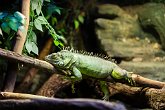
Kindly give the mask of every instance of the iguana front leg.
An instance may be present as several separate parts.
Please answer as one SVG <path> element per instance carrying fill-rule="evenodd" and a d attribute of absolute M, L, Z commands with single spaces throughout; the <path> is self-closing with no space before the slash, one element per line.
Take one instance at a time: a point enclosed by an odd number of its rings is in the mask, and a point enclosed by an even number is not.
<path fill-rule="evenodd" d="M 83 80 L 82 79 L 82 75 L 80 71 L 75 67 L 74 66 L 72 70 L 72 74 L 71 78 L 75 81 Z"/>
<path fill-rule="evenodd" d="M 71 79 L 72 83 L 72 93 L 75 93 L 74 83 L 77 81 L 78 81 L 82 80 L 82 75 L 80 71 L 75 67 L 74 68 L 73 66 Z"/>

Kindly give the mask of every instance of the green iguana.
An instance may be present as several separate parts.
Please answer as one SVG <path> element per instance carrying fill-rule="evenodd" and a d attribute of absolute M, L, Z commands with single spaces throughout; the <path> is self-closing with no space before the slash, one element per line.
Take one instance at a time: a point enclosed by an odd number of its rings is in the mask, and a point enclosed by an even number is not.
<path fill-rule="evenodd" d="M 50 63 L 54 65 L 57 69 L 60 69 L 64 71 L 70 75 L 72 80 L 73 81 L 77 81 L 82 80 L 82 77 L 83 75 L 98 79 L 105 79 L 109 77 L 111 77 L 118 80 L 123 79 L 131 83 L 133 82 L 131 76 L 131 74 L 125 70 L 120 68 L 117 64 L 111 61 L 103 59 L 103 58 L 95 56 L 91 53 L 86 54 L 79 53 L 79 52 L 72 49 L 71 50 L 65 49 L 59 52 L 55 53 L 53 53 L 45 57 L 45 60 Z M 103 85 L 107 85 L 102 82 L 101 83 L 102 89 L 104 93 L 105 94 L 104 99 L 109 99 L 109 95 L 106 89 L 107 88 Z M 92 55 L 89 55 L 90 54 Z"/>

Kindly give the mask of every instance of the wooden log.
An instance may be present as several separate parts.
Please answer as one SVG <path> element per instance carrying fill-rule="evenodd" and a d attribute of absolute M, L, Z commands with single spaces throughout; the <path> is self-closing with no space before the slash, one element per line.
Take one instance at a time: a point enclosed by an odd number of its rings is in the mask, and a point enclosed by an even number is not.
<path fill-rule="evenodd" d="M 54 67 L 54 66 L 49 63 L 48 62 L 37 59 L 30 57 L 18 54 L 18 53 L 13 52 L 6 50 L 0 48 L 0 56 L 1 56 L 8 59 L 16 62 L 20 62 L 28 64 L 37 68 L 44 69 L 50 71 L 50 72 L 64 75 L 66 74 L 62 72 L 58 72 Z M 132 78 L 135 82 L 136 84 L 147 85 L 149 87 L 163 88 L 165 84 L 164 82 L 160 82 L 160 81 L 153 80 L 146 78 L 145 78 L 141 76 L 136 74 L 132 74 Z M 111 77 L 110 79 L 108 78 L 106 79 L 99 79 L 102 80 L 111 81 L 112 79 Z"/>
<path fill-rule="evenodd" d="M 151 107 L 155 110 L 164 110 L 165 108 L 165 91 L 163 87 L 163 89 L 159 89 L 144 87 L 131 87 L 127 85 L 119 83 L 111 83 L 107 84 L 109 85 L 109 90 L 111 94 L 111 98 L 112 96 L 116 96 L 122 100 L 122 101 L 130 103 L 132 105 L 140 107 Z"/>
<path fill-rule="evenodd" d="M 49 71 L 55 73 L 53 72 L 57 72 L 53 65 L 52 65 L 49 63 L 45 61 L 37 59 L 23 55 L 7 50 L 3 49 L 0 48 L 0 56 L 5 58 L 11 61 L 16 62 L 25 63 L 34 67 L 42 69 L 45 69 Z"/>
<path fill-rule="evenodd" d="M 49 98 L 41 96 L 27 94 L 15 93 L 5 92 L 1 92 L 0 94 L 0 98 L 4 100 L 0 100 L 0 109 L 7 110 L 42 110 L 40 109 L 45 110 L 67 110 L 65 109 L 70 110 L 126 110 L 126 109 L 121 103 L 109 102 L 104 101 L 100 100 L 92 99 L 67 99 Z"/>

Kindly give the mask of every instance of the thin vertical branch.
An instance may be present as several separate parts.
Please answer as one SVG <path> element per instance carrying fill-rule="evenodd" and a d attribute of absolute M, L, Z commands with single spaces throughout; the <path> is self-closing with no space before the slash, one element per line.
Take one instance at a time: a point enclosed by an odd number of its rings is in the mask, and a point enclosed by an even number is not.
<path fill-rule="evenodd" d="M 28 28 L 29 24 L 29 20 L 30 4 L 30 0 L 22 0 L 22 10 L 21 10 L 23 15 L 26 17 L 26 21 L 24 27 L 25 27 L 25 31 L 23 32 L 19 30 L 18 30 L 16 39 L 16 43 L 13 49 L 13 51 L 17 53 L 22 54 L 23 47 L 25 42 Z M 18 71 L 18 67 L 17 65 L 19 64 L 15 63 L 9 63 L 8 67 L 9 67 L 7 72 L 4 86 L 4 91 L 8 91 L 12 92 L 14 89 L 15 84 Z"/>
<path fill-rule="evenodd" d="M 37 69 L 33 67 L 33 68 L 30 69 L 26 74 L 24 78 L 20 84 L 15 90 L 14 92 L 24 92 L 28 89 L 31 84 L 35 75 L 38 73 L 39 69 Z M 43 60 L 45 56 L 49 54 L 51 48 L 53 43 L 52 39 L 49 39 L 46 43 L 39 55 L 38 58 L 38 59 Z"/>

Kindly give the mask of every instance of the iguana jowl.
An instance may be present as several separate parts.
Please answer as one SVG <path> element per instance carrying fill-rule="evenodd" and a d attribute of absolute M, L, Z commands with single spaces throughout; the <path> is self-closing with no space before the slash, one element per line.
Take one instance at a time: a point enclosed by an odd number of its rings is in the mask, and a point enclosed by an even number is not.
<path fill-rule="evenodd" d="M 54 65 L 57 69 L 60 69 L 65 71 L 69 73 L 74 81 L 77 81 L 82 79 L 82 75 L 90 76 L 90 77 L 98 79 L 103 79 L 109 77 L 111 77 L 115 79 L 124 79 L 131 83 L 132 82 L 130 73 L 125 70 L 120 68 L 117 64 L 111 61 L 95 56 L 84 54 L 82 54 L 73 50 L 61 50 L 60 52 L 54 53 L 51 54 L 45 57 L 45 60 L 50 63 Z M 105 96 L 106 99 L 109 96 Z"/>

